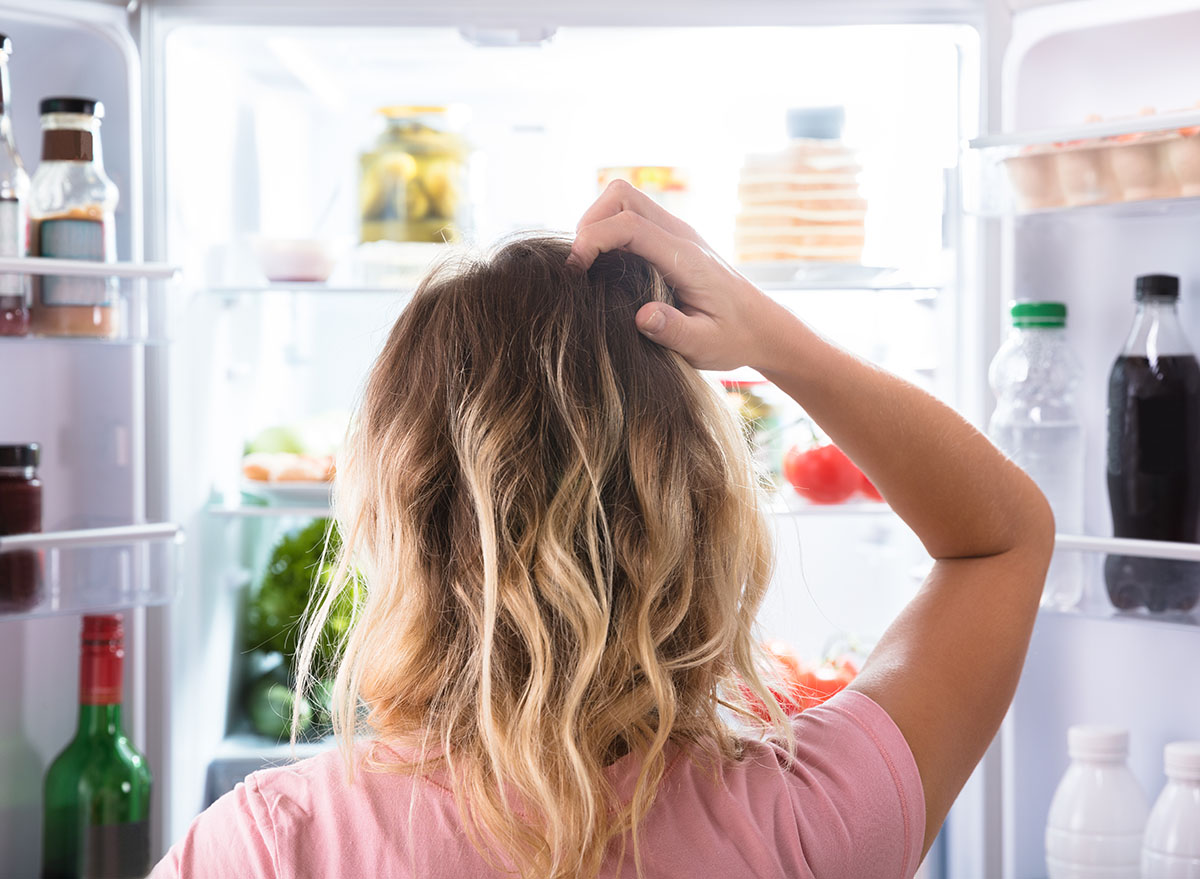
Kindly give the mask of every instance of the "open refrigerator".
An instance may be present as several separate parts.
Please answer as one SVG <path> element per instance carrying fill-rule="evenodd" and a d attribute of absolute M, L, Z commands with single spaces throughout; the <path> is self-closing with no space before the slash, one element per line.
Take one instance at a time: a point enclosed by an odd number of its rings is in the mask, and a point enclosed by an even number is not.
<path fill-rule="evenodd" d="M 161 854 L 203 807 L 248 771 L 288 758 L 290 749 L 249 732 L 242 697 L 260 667 L 246 640 L 245 612 L 280 538 L 329 513 L 327 488 L 248 485 L 241 460 L 250 439 L 281 428 L 325 441 L 355 400 L 365 373 L 431 252 L 379 265 L 358 248 L 359 158 L 373 138 L 372 111 L 385 104 L 434 102 L 463 109 L 470 151 L 471 238 L 484 243 L 523 228 L 568 229 L 596 193 L 598 169 L 624 165 L 687 169 L 685 217 L 723 253 L 733 247 L 739 171 L 748 154 L 780 149 L 789 107 L 843 105 L 869 208 L 863 266 L 790 266 L 760 278 L 768 292 L 836 339 L 922 384 L 983 425 L 992 407 L 985 370 L 1003 335 L 1009 299 L 1052 298 L 1068 303 L 1070 344 L 1085 365 L 1080 400 L 1087 444 L 1085 535 L 1059 535 L 1061 551 L 1079 556 L 1086 597 L 1074 610 L 1042 612 L 1010 718 L 954 809 L 924 870 L 929 877 L 1044 877 L 1042 834 L 1053 788 L 1066 766 L 1066 726 L 1111 721 L 1132 730 L 1131 766 L 1151 797 L 1162 787 L 1161 745 L 1200 733 L 1200 701 L 1189 699 L 1186 672 L 1200 657 L 1196 613 L 1165 620 L 1111 611 L 1099 571 L 1112 534 L 1104 483 L 1104 386 L 1132 315 L 1133 276 L 1156 271 L 1181 276 L 1184 329 L 1200 343 L 1200 257 L 1189 243 L 1200 230 L 1200 198 L 1192 196 L 1092 205 L 1023 203 L 1004 162 L 1030 146 L 1091 138 L 1085 116 L 1121 117 L 1194 105 L 1200 4 L 1183 0 L 1040 2 L 783 2 L 426 4 L 279 2 L 0 0 L 0 29 L 13 39 L 14 126 L 27 166 L 37 159 L 37 99 L 52 94 L 85 94 L 105 101 L 105 164 L 123 194 L 117 217 L 119 267 L 77 269 L 118 275 L 128 330 L 115 342 L 0 338 L 0 442 L 42 442 L 43 534 L 0 538 L 0 550 L 40 550 L 49 576 L 41 602 L 0 620 L 0 859 L 6 877 L 38 874 L 41 775 L 73 729 L 80 612 L 121 609 L 127 617 L 126 727 L 155 772 L 153 846 Z M 778 561 L 761 628 L 809 657 L 845 647 L 865 649 L 918 586 L 928 563 L 911 533 L 881 504 L 804 505 L 784 485 L 772 497 Z M 312 237 L 330 243 L 339 259 L 327 283 L 266 280 L 261 262 L 262 243 Z M 1144 550 L 1200 560 L 1200 552 L 1173 544 Z M 802 426 L 784 425 L 785 444 L 802 437 Z"/>

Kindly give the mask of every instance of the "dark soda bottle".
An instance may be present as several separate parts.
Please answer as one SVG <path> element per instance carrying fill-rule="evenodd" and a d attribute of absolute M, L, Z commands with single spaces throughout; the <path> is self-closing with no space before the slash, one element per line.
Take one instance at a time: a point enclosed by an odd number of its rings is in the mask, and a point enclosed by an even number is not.
<path fill-rule="evenodd" d="M 1137 311 L 1130 335 L 1111 372 L 1108 393 L 1107 480 L 1115 536 L 1191 543 L 1200 542 L 1200 367 L 1180 327 L 1176 310 L 1179 288 L 1178 277 L 1166 275 L 1139 276 L 1136 283 Z M 1105 581 L 1112 604 L 1123 611 L 1144 607 L 1153 613 L 1191 610 L 1200 598 L 1200 566 L 1190 562 L 1112 555 L 1105 560 Z"/>

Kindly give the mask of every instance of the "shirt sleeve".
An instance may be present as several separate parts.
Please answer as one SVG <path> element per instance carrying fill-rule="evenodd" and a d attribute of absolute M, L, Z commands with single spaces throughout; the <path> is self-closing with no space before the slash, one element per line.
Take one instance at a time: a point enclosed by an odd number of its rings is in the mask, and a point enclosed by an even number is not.
<path fill-rule="evenodd" d="M 794 722 L 797 749 L 790 770 L 794 778 L 793 799 L 805 859 L 814 876 L 826 879 L 868 877 L 910 879 L 920 865 L 925 829 L 925 810 L 923 789 L 915 760 L 899 728 L 879 705 L 862 693 L 845 689 L 822 705 L 805 710 Z"/>
<path fill-rule="evenodd" d="M 176 843 L 150 874 L 149 879 L 203 879 L 207 877 L 229 877 L 239 879 L 276 879 L 279 875 L 275 853 L 273 824 L 268 804 L 259 788 L 256 776 L 252 775 L 222 796 L 194 820 L 183 839 Z"/>

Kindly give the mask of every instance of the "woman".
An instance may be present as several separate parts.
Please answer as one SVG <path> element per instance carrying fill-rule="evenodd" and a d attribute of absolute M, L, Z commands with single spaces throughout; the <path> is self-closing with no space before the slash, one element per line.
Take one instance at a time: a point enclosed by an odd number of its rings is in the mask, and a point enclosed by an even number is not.
<path fill-rule="evenodd" d="M 300 665 L 309 664 L 323 617 L 345 587 L 359 589 L 357 618 L 344 649 L 335 692 L 341 751 L 253 775 L 201 815 L 154 876 L 462 877 L 523 876 L 911 877 L 955 797 L 997 730 L 1017 683 L 1052 547 L 1052 515 L 1034 484 L 954 412 L 920 390 L 830 344 L 721 261 L 688 226 L 619 181 L 585 213 L 573 243 L 545 238 L 512 242 L 486 260 L 435 271 L 400 318 L 372 372 L 342 460 L 335 506 L 342 542 L 336 580 L 312 616 Z M 921 590 L 887 631 L 848 690 L 794 718 L 784 718 L 762 679 L 750 629 L 770 576 L 771 549 L 747 449 L 725 406 L 695 370 L 753 366 L 799 403 L 856 462 L 923 542 L 936 563 Z M 770 736 L 750 736 L 732 721 L 747 717 L 746 690 L 770 706 Z"/>

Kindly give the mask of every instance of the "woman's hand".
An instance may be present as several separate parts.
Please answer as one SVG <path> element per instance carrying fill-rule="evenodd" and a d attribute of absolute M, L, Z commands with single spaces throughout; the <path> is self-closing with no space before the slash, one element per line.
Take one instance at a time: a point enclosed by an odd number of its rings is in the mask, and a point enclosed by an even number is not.
<path fill-rule="evenodd" d="M 778 336 L 779 324 L 796 320 L 718 256 L 692 229 L 624 180 L 612 182 L 581 218 L 568 262 L 585 271 L 600 253 L 619 249 L 639 255 L 651 263 L 674 289 L 679 309 L 660 303 L 645 304 L 634 317 L 638 328 L 645 336 L 681 354 L 693 366 L 700 369 L 727 370 L 746 365 L 761 367 L 769 364 L 769 340 Z"/>

